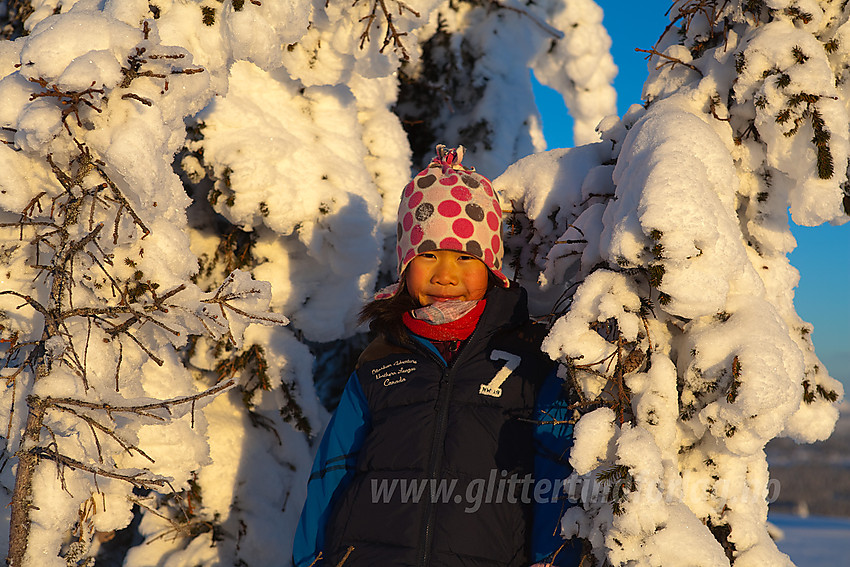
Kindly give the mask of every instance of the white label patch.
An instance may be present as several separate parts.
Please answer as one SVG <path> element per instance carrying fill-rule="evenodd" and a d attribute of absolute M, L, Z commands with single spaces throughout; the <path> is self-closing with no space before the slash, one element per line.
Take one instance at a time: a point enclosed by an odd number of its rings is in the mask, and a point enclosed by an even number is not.
<path fill-rule="evenodd" d="M 517 369 L 521 362 L 521 357 L 501 350 L 493 350 L 490 355 L 490 360 L 502 360 L 506 361 L 505 365 L 501 368 L 490 382 L 485 384 L 480 384 L 479 394 L 495 397 L 500 397 L 502 393 L 501 387 L 505 380 L 510 376 L 513 371 Z"/>

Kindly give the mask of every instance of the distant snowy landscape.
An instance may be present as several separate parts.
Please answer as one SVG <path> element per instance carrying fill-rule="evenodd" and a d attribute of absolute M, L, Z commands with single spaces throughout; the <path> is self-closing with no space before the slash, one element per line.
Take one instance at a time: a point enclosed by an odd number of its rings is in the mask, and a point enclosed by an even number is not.
<path fill-rule="evenodd" d="M 778 489 L 778 494 L 771 494 L 770 514 L 785 514 L 819 516 L 829 516 L 850 518 L 850 406 L 845 402 L 841 407 L 841 413 L 834 432 L 828 440 L 811 444 L 799 444 L 787 438 L 779 438 L 770 442 L 766 448 L 771 478 Z"/>
<path fill-rule="evenodd" d="M 846 518 L 814 517 L 802 518 L 798 516 L 780 514 L 770 516 L 770 521 L 783 532 L 783 536 L 778 543 L 778 548 L 789 556 L 797 567 L 819 567 L 847 565 L 850 554 L 850 519 Z"/>
<path fill-rule="evenodd" d="M 798 445 L 787 439 L 776 439 L 768 445 L 767 450 L 772 480 L 779 480 L 779 491 L 770 507 L 769 521 L 780 531 L 781 537 L 777 543 L 779 550 L 789 555 L 797 567 L 818 567 L 847 565 L 850 557 L 850 406 L 845 403 L 834 433 L 828 440 L 811 445 Z"/>

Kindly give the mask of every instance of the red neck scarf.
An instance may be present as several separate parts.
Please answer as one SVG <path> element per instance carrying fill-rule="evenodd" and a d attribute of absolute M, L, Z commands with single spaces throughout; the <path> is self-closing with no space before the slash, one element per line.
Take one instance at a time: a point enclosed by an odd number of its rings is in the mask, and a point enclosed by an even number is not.
<path fill-rule="evenodd" d="M 467 339 L 474 330 L 486 305 L 486 300 L 481 300 L 472 310 L 456 320 L 436 325 L 414 318 L 410 312 L 405 312 L 402 317 L 403 322 L 407 328 L 415 334 L 433 341 L 461 341 Z"/>

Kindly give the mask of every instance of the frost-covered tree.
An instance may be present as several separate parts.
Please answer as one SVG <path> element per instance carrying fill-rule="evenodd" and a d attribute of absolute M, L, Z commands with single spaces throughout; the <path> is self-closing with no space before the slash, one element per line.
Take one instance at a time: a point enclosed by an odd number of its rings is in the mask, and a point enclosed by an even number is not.
<path fill-rule="evenodd" d="M 496 182 L 513 209 L 506 216 L 514 276 L 532 290 L 534 309 L 554 322 L 545 349 L 564 363 L 565 377 L 576 390 L 576 442 L 571 459 L 587 490 L 563 520 L 564 536 L 585 538 L 598 564 L 757 565 L 788 563 L 766 536 L 766 441 L 781 434 L 810 442 L 830 435 L 842 390 L 813 355 L 808 326 L 794 312 L 787 207 L 800 224 L 847 221 L 848 11 L 843 2 L 678 0 L 652 58 L 656 65 L 645 86 L 646 107 L 636 106 L 620 120 L 613 113 L 612 64 L 599 8 L 590 0 L 245 1 L 11 0 L 4 2 L 0 66 L 0 305 L 6 386 L 1 409 L 6 425 L 1 481 L 14 565 L 91 565 L 100 543 L 134 520 L 135 539 L 119 551 L 124 565 L 285 565 L 315 441 L 328 416 L 315 397 L 312 376 L 344 378 L 357 341 L 355 321 L 358 308 L 395 269 L 391 251 L 398 191 L 439 142 L 469 146 L 467 161 L 492 177 L 520 158 Z M 575 119 L 578 148 L 545 153 L 528 70 L 562 93 Z"/>
<path fill-rule="evenodd" d="M 146 500 L 133 489 L 172 492 L 187 489 L 191 474 L 209 461 L 206 420 L 199 409 L 213 395 L 234 385 L 233 379 L 205 386 L 194 382 L 177 354 L 189 335 L 203 334 L 240 344 L 247 323 L 280 324 L 286 319 L 268 312 L 270 286 L 236 270 L 208 295 L 188 280 L 196 268 L 185 231 L 187 198 L 171 166 L 171 155 L 180 147 L 183 116 L 197 111 L 211 94 L 209 75 L 183 48 L 163 44 L 153 23 L 139 19 L 138 27 L 81 7 L 61 17 L 48 17 L 23 40 L 3 43 L 2 64 L 5 74 L 0 85 L 4 142 L 0 152 L 0 193 L 3 272 L 0 294 L 5 383 L 2 407 L 5 429 L 3 455 L 10 565 L 56 565 L 86 563 L 94 531 L 108 532 L 127 525 L 133 504 Z"/>
<path fill-rule="evenodd" d="M 609 118 L 600 124 L 603 142 L 530 156 L 513 165 L 494 183 L 516 206 L 510 220 L 515 265 L 529 287 L 539 282 L 537 303 L 556 319 L 543 349 L 563 362 L 578 394 L 574 407 L 580 413 L 571 460 L 576 472 L 571 484 L 582 504 L 568 510 L 562 522 L 564 536 L 587 539 L 598 565 L 737 566 L 792 565 L 788 557 L 778 551 L 767 532 L 768 469 L 763 447 L 777 435 L 809 443 L 830 436 L 843 390 L 817 359 L 810 340 L 811 326 L 800 319 L 791 303 L 798 275 L 786 257 L 796 244 L 789 230 L 788 209 L 797 224 L 845 223 L 850 213 L 847 170 L 850 99 L 850 9 L 845 1 L 755 1 L 677 0 L 670 11 L 670 23 L 651 53 L 654 66 L 644 86 L 645 106 L 633 106 L 623 119 Z"/>
<path fill-rule="evenodd" d="M 101 544 L 133 521 L 137 538 L 118 553 L 124 565 L 275 565 L 287 562 L 314 442 L 327 417 L 313 393 L 314 351 L 323 365 L 315 374 L 347 373 L 341 361 L 361 303 L 393 268 L 383 243 L 391 234 L 399 190 L 436 141 L 473 147 L 470 160 L 493 175 L 520 157 L 544 149 L 528 73 L 561 90 L 576 119 L 576 139 L 596 140 L 593 126 L 614 108 L 612 64 L 599 8 L 590 0 L 505 1 L 361 0 L 355 2 L 269 1 L 9 0 L 1 3 L 4 41 L 0 42 L 0 244 L 5 275 L 0 282 L 5 378 L 2 482 L 12 565 L 91 565 Z M 281 312 L 293 320 L 288 328 L 267 325 L 283 322 Z"/>

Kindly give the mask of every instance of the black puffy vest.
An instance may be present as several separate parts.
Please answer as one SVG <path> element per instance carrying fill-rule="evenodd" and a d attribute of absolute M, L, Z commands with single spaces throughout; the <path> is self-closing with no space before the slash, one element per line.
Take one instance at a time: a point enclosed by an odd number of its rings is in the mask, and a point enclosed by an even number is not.
<path fill-rule="evenodd" d="M 357 373 L 370 410 L 372 427 L 359 454 L 354 478 L 333 511 L 327 527 L 323 564 L 334 566 L 348 553 L 344 566 L 527 566 L 530 562 L 531 503 L 523 503 L 520 485 L 514 482 L 532 474 L 535 449 L 533 440 L 535 400 L 540 387 L 554 365 L 539 349 L 543 331 L 528 320 L 525 292 L 520 288 L 495 288 L 487 294 L 487 305 L 476 328 L 450 367 L 413 338 L 399 346 L 379 337 L 363 353 Z"/>

